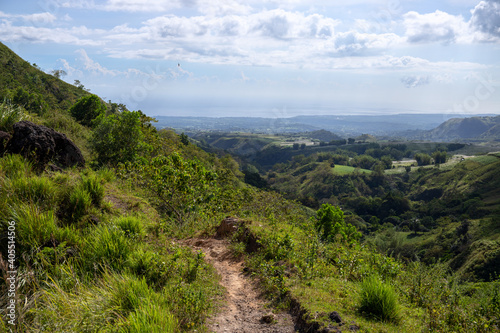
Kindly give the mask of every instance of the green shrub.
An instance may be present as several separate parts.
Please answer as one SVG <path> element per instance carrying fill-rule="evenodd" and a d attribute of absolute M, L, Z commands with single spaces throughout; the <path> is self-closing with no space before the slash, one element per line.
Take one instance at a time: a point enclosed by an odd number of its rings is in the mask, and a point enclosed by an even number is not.
<path fill-rule="evenodd" d="M 83 125 L 87 126 L 91 126 L 94 119 L 96 119 L 99 115 L 103 115 L 105 113 L 106 109 L 105 105 L 97 95 L 89 95 L 80 98 L 69 110 L 72 116 L 79 122 Z"/>
<path fill-rule="evenodd" d="M 378 320 L 398 322 L 399 317 L 399 305 L 396 293 L 391 286 L 382 282 L 378 277 L 372 276 L 365 279 L 361 284 L 360 301 L 359 310 Z"/>
<path fill-rule="evenodd" d="M 361 237 L 361 233 L 358 232 L 354 226 L 344 221 L 344 213 L 340 208 L 329 204 L 323 204 L 321 208 L 317 212 L 317 216 L 316 227 L 323 240 L 328 242 L 343 241 L 350 245 L 357 243 Z"/>

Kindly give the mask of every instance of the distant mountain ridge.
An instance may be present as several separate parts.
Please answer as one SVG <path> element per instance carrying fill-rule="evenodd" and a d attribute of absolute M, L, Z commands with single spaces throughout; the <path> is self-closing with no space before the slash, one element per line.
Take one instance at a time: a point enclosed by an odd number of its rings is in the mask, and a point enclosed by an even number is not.
<path fill-rule="evenodd" d="M 170 127 L 180 131 L 212 131 L 270 133 L 288 133 L 311 132 L 322 130 L 328 131 L 345 138 L 368 134 L 379 136 L 406 136 L 405 131 L 414 136 L 423 136 L 422 131 L 431 131 L 450 119 L 466 117 L 464 115 L 454 114 L 396 114 L 394 115 L 345 115 L 341 116 L 329 115 L 321 115 L 299 116 L 288 118 L 235 117 L 188 117 L 166 116 L 156 116 L 158 128 Z"/>
<path fill-rule="evenodd" d="M 487 141 L 500 140 L 500 116 L 487 116 L 485 117 L 453 118 L 443 123 L 434 129 L 426 132 L 422 135 L 422 139 L 437 141 L 449 141 L 460 140 L 464 141 L 485 140 Z"/>

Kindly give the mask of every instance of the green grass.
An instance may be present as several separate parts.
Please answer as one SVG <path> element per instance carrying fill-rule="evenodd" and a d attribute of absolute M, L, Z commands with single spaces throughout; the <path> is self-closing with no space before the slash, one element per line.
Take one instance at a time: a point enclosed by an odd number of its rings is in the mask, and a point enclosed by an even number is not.
<path fill-rule="evenodd" d="M 369 174 L 373 172 L 370 170 L 357 168 L 349 166 L 341 165 L 335 165 L 335 167 L 331 169 L 333 173 L 339 175 L 344 175 L 351 174 L 355 172 L 365 173 Z"/>
<path fill-rule="evenodd" d="M 498 162 L 499 158 L 494 156 L 488 155 L 484 155 L 480 156 L 477 156 L 470 159 L 471 160 L 479 163 L 482 165 L 486 165 L 492 163 Z"/>

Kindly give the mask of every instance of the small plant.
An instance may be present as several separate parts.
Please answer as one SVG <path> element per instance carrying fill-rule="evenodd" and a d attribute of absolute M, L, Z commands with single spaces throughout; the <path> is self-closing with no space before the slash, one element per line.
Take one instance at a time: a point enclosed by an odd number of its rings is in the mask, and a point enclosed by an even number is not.
<path fill-rule="evenodd" d="M 372 276 L 364 280 L 361 285 L 361 291 L 360 311 L 365 313 L 378 320 L 397 322 L 399 318 L 399 305 L 397 295 L 391 286 L 383 282 L 379 278 Z"/>
<path fill-rule="evenodd" d="M 0 130 L 3 131 L 10 132 L 14 124 L 27 118 L 23 111 L 21 107 L 12 105 L 4 101 L 0 106 Z"/>

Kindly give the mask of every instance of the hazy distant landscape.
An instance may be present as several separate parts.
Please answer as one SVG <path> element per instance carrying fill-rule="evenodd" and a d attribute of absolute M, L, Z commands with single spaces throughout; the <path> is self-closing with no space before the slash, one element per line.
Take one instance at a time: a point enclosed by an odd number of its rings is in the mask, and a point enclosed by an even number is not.
<path fill-rule="evenodd" d="M 394 114 L 396 115 L 348 116 L 299 116 L 288 118 L 230 117 L 173 117 L 157 116 L 155 126 L 159 128 L 172 128 L 179 132 L 214 131 L 264 133 L 272 134 L 308 132 L 318 130 L 327 130 L 346 138 L 367 134 L 387 138 L 391 137 L 412 140 L 451 141 L 495 141 L 500 140 L 500 117 L 493 115 L 486 115 L 468 116 L 456 114 Z"/>

